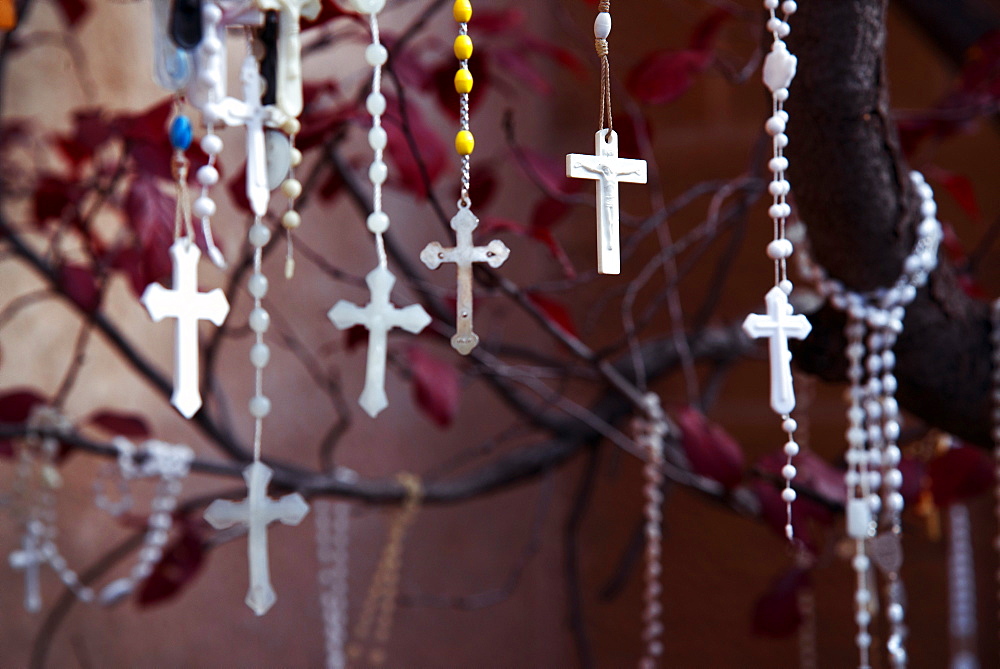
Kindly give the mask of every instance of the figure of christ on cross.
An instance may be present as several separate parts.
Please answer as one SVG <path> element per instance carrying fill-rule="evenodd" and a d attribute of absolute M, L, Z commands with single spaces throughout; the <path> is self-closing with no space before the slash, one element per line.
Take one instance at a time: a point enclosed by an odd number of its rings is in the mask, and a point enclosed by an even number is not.
<path fill-rule="evenodd" d="M 485 262 L 494 269 L 500 267 L 509 256 L 510 250 L 500 240 L 493 240 L 486 246 L 475 247 L 472 234 L 478 225 L 478 218 L 473 214 L 468 206 L 461 206 L 451 221 L 451 227 L 456 233 L 456 246 L 451 248 L 443 248 L 439 242 L 431 242 L 421 251 L 420 258 L 429 269 L 435 269 L 445 262 L 455 263 L 457 267 L 456 333 L 451 340 L 452 347 L 463 355 L 468 355 L 479 342 L 479 338 L 473 330 L 473 313 L 472 264 L 478 262 Z"/>
<path fill-rule="evenodd" d="M 396 279 L 388 269 L 380 266 L 371 271 L 365 278 L 371 295 L 370 302 L 362 308 L 345 300 L 339 301 L 328 313 L 329 318 L 337 328 L 342 330 L 361 324 L 369 330 L 369 337 L 364 388 L 359 398 L 359 405 L 374 419 L 388 404 L 385 385 L 388 331 L 394 328 L 401 328 L 414 334 L 419 333 L 431 322 L 431 318 L 421 305 L 417 304 L 398 309 L 389 300 Z"/>
<path fill-rule="evenodd" d="M 303 105 L 300 23 L 302 17 L 311 20 L 316 18 L 321 8 L 321 0 L 255 0 L 260 10 L 279 11 L 279 31 L 277 47 L 278 51 L 276 81 L 276 106 L 293 119 L 301 114 Z"/>
<path fill-rule="evenodd" d="M 788 338 L 804 339 L 811 332 L 811 322 L 802 314 L 792 315 L 792 308 L 784 291 L 775 285 L 765 296 L 767 315 L 751 314 L 744 320 L 743 328 L 750 337 L 756 338 L 769 337 L 769 347 L 771 406 L 776 413 L 782 416 L 790 414 L 796 404 L 790 363 L 792 358 L 788 345 Z"/>
<path fill-rule="evenodd" d="M 595 155 L 568 154 L 566 168 L 568 177 L 598 180 L 596 196 L 598 247 L 598 272 L 604 274 L 620 274 L 620 221 L 618 182 L 637 183 L 647 183 L 647 166 L 644 160 L 618 158 L 618 133 L 602 129 L 596 135 Z"/>
<path fill-rule="evenodd" d="M 267 526 L 276 521 L 289 525 L 298 525 L 308 513 L 309 507 L 302 495 L 293 493 L 276 500 L 267 496 L 268 485 L 273 475 L 271 468 L 259 461 L 255 461 L 243 471 L 243 475 L 248 487 L 247 498 L 239 503 L 226 500 L 215 500 L 209 505 L 204 514 L 205 520 L 218 530 L 238 525 L 245 525 L 248 529 L 248 555 L 250 583 L 245 602 L 259 617 L 267 612 L 277 600 L 270 580 L 267 535 Z"/>
<path fill-rule="evenodd" d="M 176 318 L 176 332 L 174 370 L 174 388 L 171 402 L 185 418 L 191 418 L 202 405 L 199 386 L 199 359 L 198 320 L 209 320 L 217 326 L 221 326 L 229 312 L 229 305 L 222 290 L 217 288 L 207 293 L 200 293 L 197 286 L 198 266 L 201 253 L 194 241 L 179 237 L 170 248 L 173 268 L 173 288 L 169 290 L 157 283 L 150 284 L 143 293 L 141 301 L 154 321 L 158 322 L 167 317 Z"/>

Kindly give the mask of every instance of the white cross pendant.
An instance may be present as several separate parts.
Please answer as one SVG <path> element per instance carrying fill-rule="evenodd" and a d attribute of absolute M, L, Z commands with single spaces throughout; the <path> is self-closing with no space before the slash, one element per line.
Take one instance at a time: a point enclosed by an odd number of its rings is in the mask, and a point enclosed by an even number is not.
<path fill-rule="evenodd" d="M 567 154 L 566 171 L 568 177 L 597 180 L 596 197 L 598 249 L 598 272 L 604 274 L 619 274 L 621 270 L 619 222 L 620 218 L 618 182 L 647 183 L 647 163 L 643 160 L 618 158 L 618 133 L 606 131 L 601 129 L 596 135 L 595 155 Z"/>
<path fill-rule="evenodd" d="M 395 308 L 389 300 L 396 279 L 387 268 L 377 267 L 365 277 L 371 295 L 370 302 L 362 308 L 345 300 L 339 301 L 328 313 L 328 317 L 339 330 L 363 324 L 369 331 L 369 337 L 364 388 L 359 398 L 359 405 L 373 418 L 388 405 L 385 385 L 388 330 L 401 328 L 414 334 L 419 333 L 431 322 L 431 318 L 419 303 L 400 309 Z"/>
<path fill-rule="evenodd" d="M 267 612 L 277 599 L 270 580 L 267 535 L 267 526 L 276 521 L 289 525 L 298 525 L 308 513 L 309 507 L 300 493 L 293 493 L 276 500 L 267 496 L 268 485 L 273 475 L 272 469 L 258 460 L 244 470 L 243 475 L 248 487 L 247 498 L 239 503 L 226 500 L 216 500 L 209 505 L 204 514 L 205 519 L 216 529 L 223 529 L 237 525 L 245 525 L 248 529 L 248 555 L 250 583 L 245 603 L 259 616 Z"/>
<path fill-rule="evenodd" d="M 257 6 L 262 10 L 279 11 L 279 32 L 277 45 L 276 104 L 281 111 L 292 117 L 299 117 L 303 107 L 300 23 L 301 17 L 314 20 L 321 9 L 320 0 L 256 0 Z"/>
<path fill-rule="evenodd" d="M 752 338 L 769 337 L 770 383 L 771 407 L 778 414 L 784 416 L 790 414 L 795 406 L 795 397 L 790 363 L 792 358 L 788 345 L 788 338 L 804 339 L 811 332 L 811 322 L 802 314 L 792 315 L 793 310 L 784 291 L 775 285 L 765 296 L 767 315 L 751 314 L 744 320 L 743 329 Z"/>
<path fill-rule="evenodd" d="M 32 528 L 27 528 L 22 538 L 22 548 L 11 553 L 8 558 L 10 566 L 15 569 L 23 570 L 25 575 L 25 583 L 24 606 L 27 611 L 33 613 L 40 611 L 42 604 L 41 599 L 39 566 L 46 561 L 43 553 L 38 544 L 38 538 Z"/>
<path fill-rule="evenodd" d="M 203 39 L 194 53 L 194 72 L 188 87 L 188 98 L 192 105 L 206 113 L 210 104 L 219 102 L 226 97 L 227 65 L 226 29 L 231 26 L 259 26 L 263 24 L 263 14 L 247 0 L 239 0 L 235 2 L 227 2 L 220 0 L 204 0 L 202 10 Z"/>
<path fill-rule="evenodd" d="M 198 320 L 209 320 L 217 326 L 221 326 L 229 312 L 229 305 L 222 290 L 217 288 L 207 293 L 200 293 L 197 286 L 198 264 L 201 254 L 196 244 L 182 237 L 174 242 L 170 249 L 173 267 L 173 288 L 168 290 L 156 282 L 146 287 L 141 299 L 155 323 L 167 317 L 176 318 L 176 332 L 174 370 L 174 389 L 171 402 L 186 419 L 192 417 L 202 405 L 199 386 Z"/>
<path fill-rule="evenodd" d="M 473 241 L 473 233 L 478 225 L 478 219 L 471 211 L 469 205 L 460 205 L 458 212 L 451 220 L 451 227 L 456 233 L 456 246 L 451 248 L 445 248 L 438 242 L 429 243 L 421 252 L 420 259 L 432 271 L 447 261 L 457 265 L 457 284 L 456 333 L 451 340 L 452 347 L 463 355 L 468 355 L 478 344 L 479 338 L 473 330 L 473 313 L 472 264 L 478 262 L 485 262 L 494 268 L 500 267 L 509 256 L 510 251 L 502 241 L 493 240 L 486 246 L 476 247 Z"/>

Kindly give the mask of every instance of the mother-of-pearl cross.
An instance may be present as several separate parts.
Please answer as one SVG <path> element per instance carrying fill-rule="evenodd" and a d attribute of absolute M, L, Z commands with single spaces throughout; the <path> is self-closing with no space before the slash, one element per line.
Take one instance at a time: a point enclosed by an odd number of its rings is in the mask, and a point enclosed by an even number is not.
<path fill-rule="evenodd" d="M 647 183 L 647 166 L 644 160 L 618 158 L 618 134 L 607 130 L 597 131 L 595 156 L 568 153 L 566 167 L 568 177 L 598 180 L 596 194 L 598 249 L 598 272 L 604 274 L 620 274 L 619 196 L 618 182 Z"/>
<path fill-rule="evenodd" d="M 257 460 L 244 470 L 243 475 L 248 487 L 247 498 L 239 503 L 226 500 L 216 500 L 205 510 L 204 517 L 215 529 L 223 529 L 239 524 L 248 526 L 248 555 L 250 583 L 245 602 L 259 617 L 267 612 L 277 599 L 270 581 L 267 536 L 267 526 L 276 521 L 289 525 L 298 525 L 308 513 L 310 507 L 299 493 L 293 493 L 276 500 L 267 497 L 267 487 L 273 475 L 271 468 Z"/>
<path fill-rule="evenodd" d="M 468 355 L 479 342 L 479 337 L 473 331 L 472 263 L 485 262 L 494 268 L 500 267 L 509 256 L 510 251 L 502 241 L 494 240 L 484 247 L 476 247 L 473 242 L 473 232 L 478 225 L 478 219 L 468 206 L 460 206 L 458 212 L 451 220 L 451 227 L 456 233 L 456 246 L 451 248 L 443 248 L 439 242 L 431 242 L 421 252 L 420 259 L 431 271 L 447 261 L 457 264 L 457 294 L 456 333 L 451 340 L 452 347 L 463 355 Z"/>
<path fill-rule="evenodd" d="M 186 239 L 182 238 L 175 241 L 170 249 L 173 265 L 173 289 L 169 290 L 157 283 L 149 284 L 140 299 L 154 321 L 158 322 L 167 317 L 176 318 L 176 333 L 174 371 L 174 389 L 171 401 L 181 414 L 188 418 L 194 415 L 202 405 L 199 387 L 198 320 L 209 320 L 220 327 L 229 312 L 229 305 L 222 290 L 217 288 L 207 293 L 198 293 L 197 278 L 197 267 L 201 254 L 196 244 Z"/>
<path fill-rule="evenodd" d="M 414 334 L 419 333 L 431 322 L 431 318 L 419 303 L 400 309 L 395 308 L 390 301 L 390 295 L 396 279 L 388 269 L 378 266 L 365 277 L 371 296 L 370 303 L 363 308 L 341 299 L 327 314 L 336 327 L 343 330 L 358 325 L 364 325 L 369 331 L 369 338 L 364 389 L 359 398 L 359 405 L 373 418 L 388 405 L 385 387 L 387 344 L 387 334 L 390 329 L 398 327 Z"/>
<path fill-rule="evenodd" d="M 39 611 L 42 605 L 40 589 L 39 566 L 47 560 L 38 544 L 38 539 L 35 533 L 29 528 L 22 537 L 22 549 L 9 554 L 9 563 L 12 568 L 24 570 L 25 576 L 25 583 L 24 606 L 26 610 L 33 613 Z"/>
<path fill-rule="evenodd" d="M 788 415 L 795 406 L 795 400 L 790 362 L 793 357 L 788 347 L 788 338 L 804 339 L 811 332 L 811 324 L 803 314 L 792 315 L 793 310 L 784 291 L 775 285 L 766 295 L 767 315 L 749 314 L 744 322 L 743 328 L 749 336 L 754 338 L 769 337 L 771 408 L 780 415 Z"/>
<path fill-rule="evenodd" d="M 317 0 L 256 0 L 257 6 L 262 10 L 279 11 L 279 25 L 276 85 L 276 104 L 283 112 L 292 117 L 297 117 L 301 113 L 303 105 L 300 24 L 301 16 L 311 20 L 317 17 L 321 8 L 321 2 Z"/>

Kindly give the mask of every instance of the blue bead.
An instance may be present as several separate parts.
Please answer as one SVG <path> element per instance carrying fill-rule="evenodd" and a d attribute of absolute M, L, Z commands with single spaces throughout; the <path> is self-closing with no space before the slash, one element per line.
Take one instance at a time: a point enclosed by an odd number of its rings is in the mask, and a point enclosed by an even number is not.
<path fill-rule="evenodd" d="M 171 144 L 175 149 L 182 150 L 187 150 L 191 143 L 193 138 L 193 133 L 191 123 L 187 117 L 182 115 L 177 115 L 170 124 L 169 136 Z"/>

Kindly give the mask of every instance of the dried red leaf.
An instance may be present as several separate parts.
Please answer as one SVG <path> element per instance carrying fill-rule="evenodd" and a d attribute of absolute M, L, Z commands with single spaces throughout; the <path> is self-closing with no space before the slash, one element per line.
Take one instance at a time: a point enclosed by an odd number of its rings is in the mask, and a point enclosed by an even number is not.
<path fill-rule="evenodd" d="M 47 172 L 41 172 L 38 178 L 33 196 L 33 203 L 35 222 L 40 225 L 48 220 L 53 219 L 61 221 L 68 208 L 76 204 L 80 197 L 80 188 L 78 182 Z"/>
<path fill-rule="evenodd" d="M 675 411 L 675 419 L 681 431 L 681 440 L 683 448 L 694 472 L 717 481 L 728 489 L 734 488 L 743 479 L 744 456 L 740 445 L 719 426 L 711 422 L 698 410 L 689 406 L 683 406 Z"/>
<path fill-rule="evenodd" d="M 519 147 L 518 156 L 529 179 L 533 182 L 539 182 L 545 191 L 567 195 L 578 192 L 583 185 L 580 179 L 572 179 L 566 175 L 566 160 L 564 155 L 556 156 L 538 152 L 528 147 Z"/>
<path fill-rule="evenodd" d="M 526 296 L 530 302 L 536 306 L 544 315 L 549 322 L 567 334 L 574 338 L 578 338 L 579 334 L 571 314 L 565 305 L 539 293 L 527 292 Z"/>
<path fill-rule="evenodd" d="M 408 110 L 409 131 L 417 139 L 416 148 L 420 153 L 419 158 L 414 155 L 401 127 L 395 122 L 385 123 L 388 136 L 387 153 L 393 164 L 389 178 L 407 191 L 422 199 L 427 196 L 427 188 L 421 168 L 425 171 L 429 187 L 433 185 L 449 166 L 451 153 L 446 147 L 439 134 L 427 123 L 414 105 L 409 105 Z"/>
<path fill-rule="evenodd" d="M 72 28 L 89 12 L 89 3 L 85 0 L 57 0 L 57 4 L 68 26 Z"/>
<path fill-rule="evenodd" d="M 81 265 L 66 263 L 59 268 L 59 287 L 62 292 L 85 312 L 90 313 L 97 310 L 100 305 L 101 295 L 97 279 L 93 272 L 90 268 Z"/>
<path fill-rule="evenodd" d="M 345 16 L 349 16 L 349 14 L 340 8 L 334 0 L 321 0 L 321 6 L 320 11 L 314 20 L 302 19 L 302 31 L 323 25 L 337 18 Z"/>
<path fill-rule="evenodd" d="M 640 102 L 651 104 L 665 104 L 675 101 L 690 89 L 699 74 L 703 72 L 712 61 L 713 57 L 710 51 L 700 50 L 677 50 L 665 49 L 652 52 L 630 70 L 626 78 L 626 88 L 633 97 Z"/>
<path fill-rule="evenodd" d="M 368 342 L 368 330 L 362 325 L 356 325 L 347 329 L 344 333 L 344 341 L 345 349 L 349 351 L 353 350 L 359 346 Z"/>
<path fill-rule="evenodd" d="M 460 388 L 458 372 L 452 364 L 432 356 L 420 347 L 413 344 L 408 350 L 408 356 L 413 383 L 414 400 L 423 413 L 440 427 L 447 427 L 452 423 L 459 404 Z"/>
<path fill-rule="evenodd" d="M 31 414 L 34 407 L 46 403 L 45 398 L 34 391 L 25 389 L 13 391 L 0 395 L 0 423 L 23 423 L 27 421 Z"/>
<path fill-rule="evenodd" d="M 752 617 L 752 632 L 756 635 L 771 638 L 785 638 L 795 633 L 802 621 L 802 616 L 798 602 L 799 593 L 811 585 L 810 574 L 806 569 L 792 568 L 781 573 L 772 581 L 767 590 L 755 601 Z"/>
<path fill-rule="evenodd" d="M 972 181 L 967 176 L 937 167 L 925 167 L 924 171 L 928 178 L 938 181 L 943 188 L 956 202 L 963 211 L 974 223 L 982 223 L 982 214 Z"/>
<path fill-rule="evenodd" d="M 151 432 L 144 418 L 140 416 L 108 410 L 99 410 L 89 416 L 83 423 L 98 427 L 111 434 L 140 439 L 148 438 Z"/>
<path fill-rule="evenodd" d="M 994 487 L 995 479 L 991 458 L 981 449 L 962 445 L 949 449 L 927 462 L 927 474 L 930 479 L 930 489 L 936 506 L 942 507 L 972 498 Z"/>
<path fill-rule="evenodd" d="M 195 525 L 188 521 L 181 523 L 181 535 L 167 547 L 161 559 L 149 576 L 141 585 L 137 593 L 137 605 L 141 608 L 146 608 L 169 600 L 175 597 L 186 587 L 191 584 L 195 576 L 200 572 L 204 562 L 205 552 L 203 540 Z"/>

